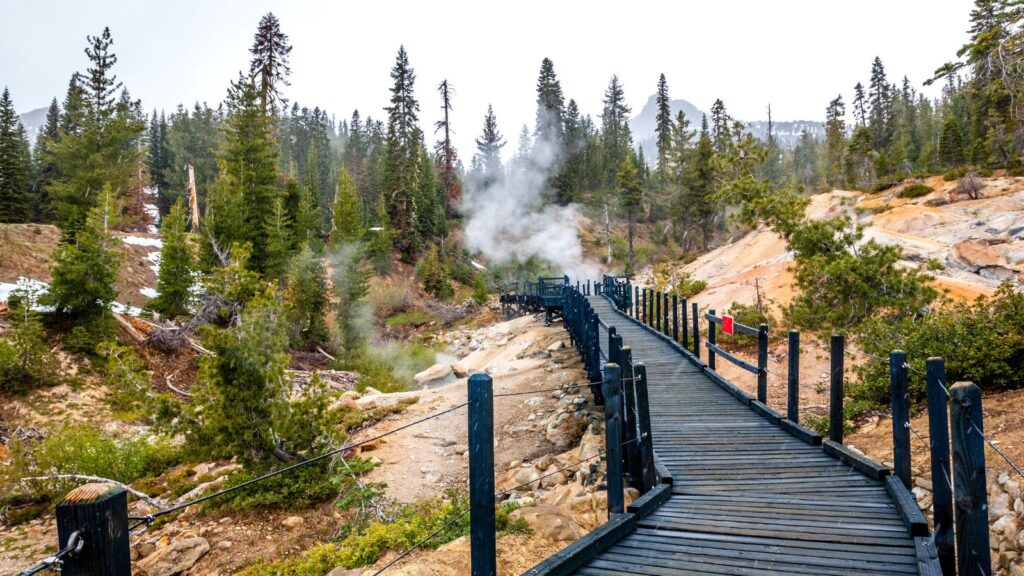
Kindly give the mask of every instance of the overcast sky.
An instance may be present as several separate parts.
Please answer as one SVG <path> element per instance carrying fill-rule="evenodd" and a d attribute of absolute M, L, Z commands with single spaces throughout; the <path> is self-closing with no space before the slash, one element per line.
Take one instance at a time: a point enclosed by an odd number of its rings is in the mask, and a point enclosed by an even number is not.
<path fill-rule="evenodd" d="M 628 103 L 636 114 L 654 91 L 659 73 L 665 72 L 673 98 L 685 98 L 704 110 L 721 97 L 734 117 L 747 120 L 764 119 L 770 102 L 775 120 L 823 119 L 826 104 L 840 92 L 848 103 L 854 83 L 867 80 L 874 55 L 881 56 L 891 80 L 907 75 L 917 87 L 964 43 L 972 0 L 751 0 L 572 2 L 555 0 L 504 2 L 379 1 L 337 2 L 245 0 L 222 1 L 0 0 L 6 21 L 0 25 L 0 85 L 8 86 L 20 113 L 47 105 L 53 96 L 62 99 L 71 72 L 86 68 L 85 37 L 109 26 L 114 36 L 118 77 L 147 108 L 173 110 L 178 103 L 222 101 L 228 82 L 248 66 L 251 39 L 262 14 L 273 10 L 293 43 L 291 84 L 285 96 L 306 106 L 321 106 L 342 119 L 358 108 L 363 116 L 383 117 L 390 84 L 389 72 L 399 45 L 404 43 L 416 72 L 423 127 L 430 134 L 440 106 L 435 87 L 445 77 L 457 88 L 453 125 L 461 155 L 467 164 L 488 103 L 492 103 L 511 150 L 523 123 L 533 126 L 536 79 L 542 57 L 551 57 L 567 98 L 575 98 L 585 114 L 599 115 L 603 91 L 613 73 L 623 81 Z"/>

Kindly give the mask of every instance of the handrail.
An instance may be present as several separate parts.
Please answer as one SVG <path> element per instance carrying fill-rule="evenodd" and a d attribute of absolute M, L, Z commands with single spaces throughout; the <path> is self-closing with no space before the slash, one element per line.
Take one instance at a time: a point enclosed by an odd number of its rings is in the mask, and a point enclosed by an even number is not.
<path fill-rule="evenodd" d="M 733 355 L 733 354 L 710 342 L 705 341 L 705 347 L 717 355 L 723 357 L 731 362 L 735 365 L 751 373 L 756 375 L 761 373 L 763 369 L 749 363 Z"/>
<path fill-rule="evenodd" d="M 744 334 L 756 337 L 758 336 L 760 332 L 758 328 L 751 327 L 734 321 L 733 324 L 733 330 L 738 331 Z M 716 316 L 709 313 L 705 313 L 705 318 L 710 321 L 720 325 L 723 324 L 723 317 Z"/>

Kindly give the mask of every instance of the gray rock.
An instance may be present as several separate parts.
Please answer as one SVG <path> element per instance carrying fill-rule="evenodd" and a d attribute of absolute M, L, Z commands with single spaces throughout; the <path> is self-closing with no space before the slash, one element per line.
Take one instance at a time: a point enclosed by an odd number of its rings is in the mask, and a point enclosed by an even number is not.
<path fill-rule="evenodd" d="M 192 537 L 173 541 L 172 543 L 157 550 L 136 564 L 138 571 L 147 576 L 176 576 L 184 574 L 192 568 L 210 549 L 209 542 L 203 537 Z"/>

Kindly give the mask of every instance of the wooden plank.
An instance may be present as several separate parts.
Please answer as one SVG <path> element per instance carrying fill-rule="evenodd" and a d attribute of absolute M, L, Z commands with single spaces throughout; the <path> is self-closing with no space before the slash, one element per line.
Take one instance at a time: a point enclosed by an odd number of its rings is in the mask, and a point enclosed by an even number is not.
<path fill-rule="evenodd" d="M 889 469 L 858 453 L 852 451 L 845 446 L 831 440 L 828 440 L 823 443 L 823 448 L 824 452 L 837 458 L 849 464 L 856 469 L 874 479 L 881 480 L 891 473 Z"/>
<path fill-rule="evenodd" d="M 644 518 L 648 516 L 663 504 L 671 497 L 672 493 L 670 484 L 660 484 L 630 504 L 627 508 L 627 512 L 638 516 L 638 518 Z"/>
<path fill-rule="evenodd" d="M 750 407 L 756 412 L 767 419 L 774 424 L 778 424 L 784 417 L 779 413 L 765 404 L 756 400 L 750 402 Z"/>
<path fill-rule="evenodd" d="M 822 436 L 813 431 L 802 426 L 788 419 L 784 418 L 778 422 L 781 428 L 795 437 L 808 444 L 814 446 L 818 446 L 822 444 Z"/>
<path fill-rule="evenodd" d="M 894 502 L 908 528 L 910 536 L 928 536 L 928 524 L 926 519 L 912 494 L 907 489 L 899 478 L 890 474 L 885 480 L 887 490 Z"/>

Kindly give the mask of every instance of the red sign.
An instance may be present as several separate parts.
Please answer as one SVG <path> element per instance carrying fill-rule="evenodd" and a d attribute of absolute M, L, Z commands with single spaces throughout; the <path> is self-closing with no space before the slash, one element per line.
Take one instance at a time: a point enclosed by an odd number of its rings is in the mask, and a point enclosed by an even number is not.
<path fill-rule="evenodd" d="M 734 333 L 734 324 L 733 317 L 728 315 L 722 315 L 722 326 L 724 334 L 733 335 Z"/>

